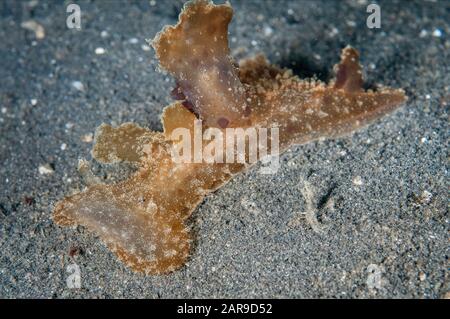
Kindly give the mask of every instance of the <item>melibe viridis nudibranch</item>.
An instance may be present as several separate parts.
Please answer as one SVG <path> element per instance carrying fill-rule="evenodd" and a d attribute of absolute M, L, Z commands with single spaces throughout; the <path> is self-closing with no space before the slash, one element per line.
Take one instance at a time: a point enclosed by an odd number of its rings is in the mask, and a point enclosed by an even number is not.
<path fill-rule="evenodd" d="M 205 196 L 222 186 L 235 175 L 248 167 L 245 163 L 177 163 L 172 160 L 171 150 L 177 142 L 171 138 L 173 130 L 184 127 L 192 132 L 194 121 L 201 118 L 204 128 L 261 127 L 278 127 L 280 152 L 292 145 L 305 143 L 321 138 L 332 138 L 350 133 L 370 123 L 395 109 L 407 100 L 403 90 L 386 88 L 364 92 L 361 68 L 356 50 L 348 46 L 342 51 L 340 63 L 335 66 L 336 77 L 328 84 L 312 79 L 300 79 L 287 70 L 270 65 L 262 55 L 243 61 L 237 67 L 230 56 L 227 33 L 233 10 L 229 4 L 215 5 L 209 1 L 199 0 L 186 3 L 180 15 L 178 25 L 165 27 L 152 42 L 162 68 L 177 79 L 177 87 L 172 94 L 179 100 L 164 109 L 162 117 L 163 132 L 154 132 L 132 123 L 126 123 L 118 127 L 103 124 L 96 130 L 93 158 L 102 163 L 137 162 L 140 168 L 125 181 L 109 185 L 103 184 L 91 176 L 89 185 L 84 191 L 66 198 L 56 205 L 53 216 L 55 223 L 63 226 L 82 225 L 95 234 L 128 266 L 135 271 L 150 274 L 168 273 L 182 267 L 188 258 L 192 239 L 185 222 Z"/>

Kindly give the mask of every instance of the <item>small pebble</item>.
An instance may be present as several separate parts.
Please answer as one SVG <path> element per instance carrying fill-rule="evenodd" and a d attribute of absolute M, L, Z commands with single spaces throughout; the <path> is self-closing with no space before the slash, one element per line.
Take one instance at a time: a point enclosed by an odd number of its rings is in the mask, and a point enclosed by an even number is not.
<path fill-rule="evenodd" d="M 60 148 L 62 151 L 66 150 L 67 146 L 67 144 L 66 143 L 62 143 L 60 147 Z"/>
<path fill-rule="evenodd" d="M 78 81 L 74 81 L 73 80 L 72 85 L 75 89 L 79 91 L 83 91 L 84 90 L 84 86 L 82 82 Z"/>
<path fill-rule="evenodd" d="M 442 35 L 442 31 L 439 29 L 435 29 L 432 34 L 434 37 L 441 37 Z"/>
<path fill-rule="evenodd" d="M 37 104 L 37 99 L 31 99 L 30 102 L 32 106 L 38 105 Z"/>
<path fill-rule="evenodd" d="M 145 51 L 150 51 L 151 47 L 150 49 L 150 46 L 144 44 L 144 45 L 141 46 L 142 50 Z"/>
<path fill-rule="evenodd" d="M 128 42 L 132 44 L 136 44 L 140 41 L 136 38 L 130 38 Z"/>
<path fill-rule="evenodd" d="M 339 30 L 335 27 L 334 26 L 329 34 L 330 37 L 333 37 L 337 35 L 338 33 L 339 35 Z"/>
<path fill-rule="evenodd" d="M 105 30 L 101 32 L 101 37 L 104 38 L 108 37 L 109 35 L 107 31 Z"/>
<path fill-rule="evenodd" d="M 264 29 L 264 35 L 267 37 L 271 36 L 273 33 L 273 29 L 269 26 L 265 26 Z"/>
<path fill-rule="evenodd" d="M 95 54 L 100 55 L 101 55 L 105 54 L 106 50 L 103 48 L 99 47 L 95 49 Z"/>
<path fill-rule="evenodd" d="M 83 142 L 90 143 L 93 141 L 93 135 L 92 133 L 88 133 L 88 134 L 83 135 L 82 140 Z"/>
<path fill-rule="evenodd" d="M 21 27 L 28 30 L 33 31 L 35 34 L 36 39 L 40 40 L 44 38 L 45 38 L 45 31 L 44 27 L 35 21 L 34 20 L 30 20 L 21 23 Z"/>
<path fill-rule="evenodd" d="M 361 176 L 357 176 L 353 178 L 353 184 L 359 186 L 363 185 L 363 182 Z"/>
<path fill-rule="evenodd" d="M 420 38 L 423 38 L 427 36 L 428 34 L 428 32 L 424 29 L 422 29 L 419 35 Z"/>
<path fill-rule="evenodd" d="M 39 166 L 38 170 L 41 175 L 45 175 L 52 174 L 54 171 L 52 167 L 48 164 L 43 165 Z"/>
<path fill-rule="evenodd" d="M 429 191 L 425 190 L 424 190 L 420 196 L 420 198 L 419 199 L 422 204 L 428 204 L 431 200 L 433 196 Z"/>

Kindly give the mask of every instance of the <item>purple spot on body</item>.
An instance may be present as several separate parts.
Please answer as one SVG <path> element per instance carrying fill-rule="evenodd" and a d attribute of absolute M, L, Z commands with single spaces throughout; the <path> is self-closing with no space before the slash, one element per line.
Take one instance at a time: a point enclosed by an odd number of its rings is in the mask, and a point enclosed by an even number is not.
<path fill-rule="evenodd" d="M 194 112 L 194 106 L 190 101 L 186 100 L 182 102 L 182 105 L 187 109 L 192 112 Z"/>
<path fill-rule="evenodd" d="M 220 127 L 224 129 L 225 128 L 228 126 L 229 122 L 229 120 L 225 118 L 221 117 L 223 118 L 219 118 L 217 122 Z"/>
<path fill-rule="evenodd" d="M 194 104 L 187 100 L 186 100 L 182 102 L 182 105 L 191 112 L 195 115 L 196 115 L 197 118 L 199 118 L 199 114 L 197 110 L 196 109 Z"/>
<path fill-rule="evenodd" d="M 345 65 L 341 65 L 338 70 L 337 74 L 336 75 L 336 79 L 334 87 L 338 89 L 343 88 L 347 80 L 347 70 Z"/>
<path fill-rule="evenodd" d="M 171 92 L 170 94 L 173 99 L 178 100 L 182 100 L 186 99 L 186 98 L 182 91 L 180 86 L 177 85 Z"/>
<path fill-rule="evenodd" d="M 251 113 L 251 109 L 250 106 L 247 105 L 244 110 L 244 117 L 248 117 Z"/>

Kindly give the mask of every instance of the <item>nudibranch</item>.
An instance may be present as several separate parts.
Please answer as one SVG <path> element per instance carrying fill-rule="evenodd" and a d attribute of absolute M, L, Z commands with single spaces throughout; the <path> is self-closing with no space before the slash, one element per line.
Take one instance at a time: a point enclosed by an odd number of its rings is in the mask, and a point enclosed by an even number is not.
<path fill-rule="evenodd" d="M 164 109 L 162 116 L 163 132 L 155 132 L 129 122 L 115 128 L 104 124 L 97 129 L 92 155 L 100 163 L 136 162 L 140 168 L 126 180 L 108 186 L 92 176 L 86 189 L 57 203 L 53 215 L 54 222 L 62 226 L 82 225 L 95 234 L 128 266 L 135 271 L 150 274 L 169 273 L 183 266 L 188 258 L 192 239 L 185 222 L 205 196 L 223 185 L 235 175 L 248 167 L 247 163 L 177 163 L 172 160 L 171 151 L 176 142 L 171 134 L 177 127 L 194 131 L 194 121 L 201 118 L 203 127 L 222 130 L 234 127 L 278 127 L 280 152 L 294 144 L 306 143 L 319 138 L 337 137 L 353 132 L 397 108 L 407 100 L 402 89 L 381 88 L 376 91 L 364 91 L 362 69 L 357 51 L 349 46 L 342 50 L 340 63 L 335 66 L 335 78 L 327 84 L 314 79 L 300 79 L 290 71 L 270 64 L 262 55 L 242 61 L 237 66 L 230 55 L 227 34 L 233 11 L 230 4 L 215 5 L 207 0 L 196 0 L 186 3 L 180 15 L 178 25 L 165 27 L 152 42 L 161 67 L 175 77 L 177 85 L 172 94 L 177 101 Z"/>

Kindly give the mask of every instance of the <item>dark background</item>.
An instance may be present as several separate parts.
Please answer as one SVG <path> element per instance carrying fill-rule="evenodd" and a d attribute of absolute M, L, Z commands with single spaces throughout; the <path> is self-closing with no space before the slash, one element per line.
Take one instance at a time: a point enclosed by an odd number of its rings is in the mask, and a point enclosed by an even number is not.
<path fill-rule="evenodd" d="M 159 116 L 163 107 L 171 102 L 169 93 L 174 84 L 170 77 L 155 71 L 157 62 L 146 44 L 164 25 L 175 23 L 183 1 L 72 1 L 82 8 L 82 30 L 68 30 L 65 22 L 67 1 L 30 1 L 0 0 L 0 297 L 143 297 L 154 298 L 177 297 L 407 297 L 430 298 L 449 297 L 448 272 L 448 106 L 450 102 L 450 1 L 381 1 L 381 29 L 367 29 L 366 1 L 231 1 L 236 13 L 230 28 L 230 46 L 237 59 L 263 51 L 273 63 L 293 68 L 296 74 L 328 80 L 343 47 L 350 44 L 360 51 L 368 87 L 379 83 L 405 89 L 409 98 L 407 106 L 350 137 L 294 147 L 283 155 L 279 172 L 272 176 L 260 175 L 257 168 L 239 176 L 217 192 L 208 196 L 196 211 L 190 223 L 196 235 L 191 258 L 184 268 L 170 275 L 146 277 L 132 272 L 119 262 L 101 242 L 82 228 L 64 229 L 52 224 L 51 212 L 55 203 L 64 196 L 84 187 L 76 170 L 78 158 L 90 159 L 91 135 L 102 122 L 116 124 L 132 121 L 156 130 L 161 129 Z M 323 233 L 317 233 L 300 216 L 307 207 L 300 190 L 305 180 L 313 187 L 318 221 L 323 224 Z M 93 162 L 95 172 L 108 182 L 124 178 L 132 168 L 101 166 Z M 81 268 L 82 289 L 68 289 L 66 267 L 73 263 Z M 45 38 L 36 40 L 35 33 L 20 26 L 26 20 L 34 20 L 45 28 Z M 374 288 L 369 284 L 373 268 L 381 273 L 381 284 Z M 105 48 L 105 55 L 95 54 L 96 48 Z M 324 202 L 333 203 L 333 208 L 326 208 Z"/>

